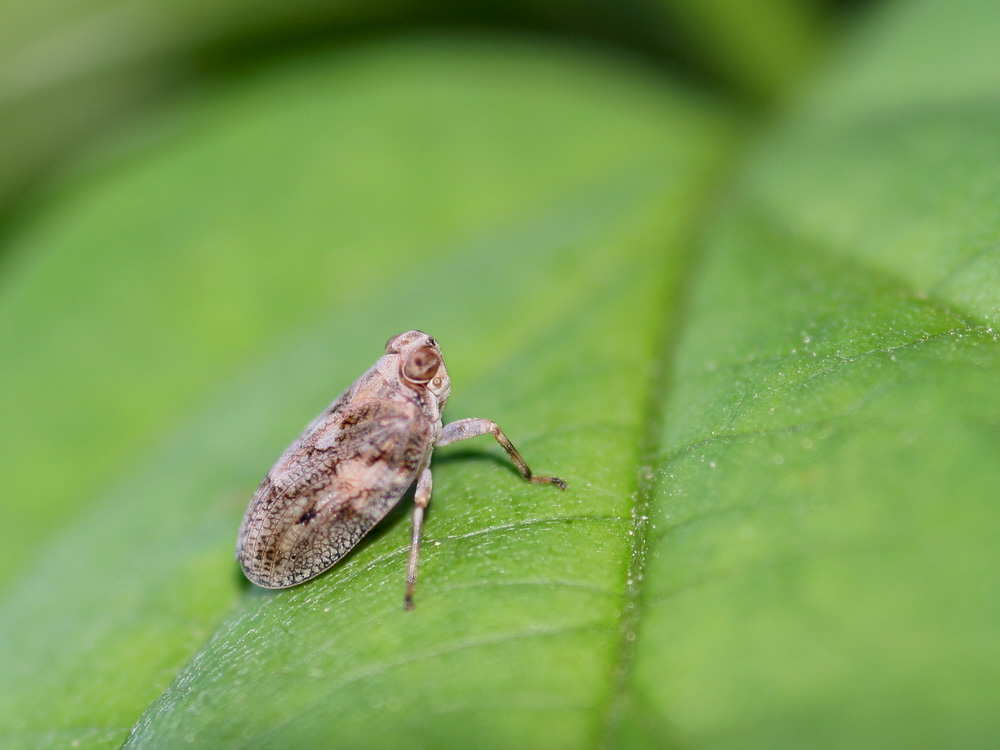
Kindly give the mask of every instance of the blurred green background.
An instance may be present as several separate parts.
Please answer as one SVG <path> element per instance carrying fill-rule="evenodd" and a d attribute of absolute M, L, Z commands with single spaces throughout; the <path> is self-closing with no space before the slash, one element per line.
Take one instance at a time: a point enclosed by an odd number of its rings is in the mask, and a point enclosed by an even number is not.
<path fill-rule="evenodd" d="M 1000 735 L 1000 461 L 1000 169 L 1000 7 L 986 0 L 869 2 L 679 0 L 482 3 L 333 2 L 69 3 L 0 3 L 0 688 L 0 747 L 51 747 L 987 747 Z M 439 451 L 415 611 L 401 610 L 410 503 L 406 501 L 335 569 L 303 587 L 268 593 L 244 582 L 232 557 L 238 523 L 257 482 L 300 429 L 380 355 L 389 336 L 416 327 L 439 339 L 454 382 L 446 418 L 495 418 L 537 471 L 569 480 L 566 493 L 524 485 L 488 438 Z"/>

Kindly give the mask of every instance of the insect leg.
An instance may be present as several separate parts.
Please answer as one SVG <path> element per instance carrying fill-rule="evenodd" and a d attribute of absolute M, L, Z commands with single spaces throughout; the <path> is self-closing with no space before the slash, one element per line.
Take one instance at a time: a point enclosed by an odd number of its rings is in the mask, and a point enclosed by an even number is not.
<path fill-rule="evenodd" d="M 413 597 L 416 580 L 419 555 L 419 549 L 425 508 L 429 504 L 432 486 L 432 475 L 429 467 L 425 467 L 419 477 L 416 485 L 411 544 L 408 562 L 404 605 L 405 609 L 413 609 Z"/>
<path fill-rule="evenodd" d="M 444 426 L 435 446 L 441 446 L 490 433 L 507 453 L 524 479 L 533 483 L 548 484 L 553 484 L 562 489 L 566 489 L 566 483 L 559 478 L 542 476 L 533 474 L 525 461 L 515 447 L 495 422 L 487 419 L 474 418 L 455 421 Z"/>

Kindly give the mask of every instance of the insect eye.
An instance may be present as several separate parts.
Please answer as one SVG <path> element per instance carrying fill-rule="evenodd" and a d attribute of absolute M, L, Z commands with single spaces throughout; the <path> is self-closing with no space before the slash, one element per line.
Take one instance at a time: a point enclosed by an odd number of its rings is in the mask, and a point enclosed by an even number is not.
<path fill-rule="evenodd" d="M 420 347 L 407 356 L 402 369 L 403 376 L 409 381 L 419 383 L 426 383 L 434 377 L 441 363 L 440 356 L 431 347 Z"/>

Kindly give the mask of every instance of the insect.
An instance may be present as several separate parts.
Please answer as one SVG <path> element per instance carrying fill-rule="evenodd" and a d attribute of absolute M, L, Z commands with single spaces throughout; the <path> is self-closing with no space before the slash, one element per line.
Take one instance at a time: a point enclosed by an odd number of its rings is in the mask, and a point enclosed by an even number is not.
<path fill-rule="evenodd" d="M 412 609 L 424 512 L 431 498 L 432 478 L 429 462 L 434 448 L 489 433 L 503 447 L 524 479 L 536 483 L 567 487 L 560 478 L 534 475 L 523 458 L 494 421 L 476 418 L 462 419 L 443 426 L 441 413 L 450 394 L 450 381 L 438 343 L 427 334 L 412 329 L 388 340 L 384 355 L 305 429 L 280 457 L 255 492 L 239 530 L 236 555 L 249 581 L 266 588 L 286 588 L 316 577 L 337 563 L 389 512 L 416 479 L 415 503 L 406 579 L 405 609 Z"/>

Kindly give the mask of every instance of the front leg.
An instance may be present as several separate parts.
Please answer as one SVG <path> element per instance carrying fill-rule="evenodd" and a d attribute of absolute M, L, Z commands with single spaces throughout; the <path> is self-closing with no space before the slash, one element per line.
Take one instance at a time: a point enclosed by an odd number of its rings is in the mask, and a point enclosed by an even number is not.
<path fill-rule="evenodd" d="M 534 475 L 521 455 L 495 422 L 487 419 L 474 418 L 455 421 L 444 426 L 435 446 L 442 446 L 488 433 L 492 434 L 497 441 L 510 457 L 524 479 L 534 483 L 547 484 L 553 484 L 562 489 L 566 489 L 566 483 L 559 478 Z"/>
<path fill-rule="evenodd" d="M 416 582 L 423 522 L 425 510 L 429 503 L 432 489 L 432 475 L 429 467 L 425 467 L 420 474 L 416 485 L 411 542 L 407 567 L 406 590 L 404 601 L 404 608 L 408 610 L 413 609 L 413 597 Z"/>

